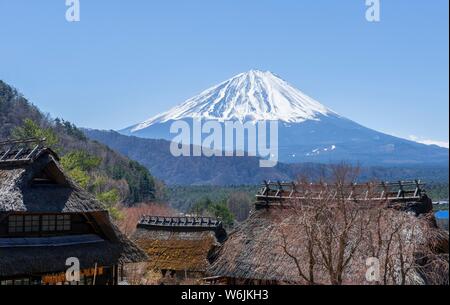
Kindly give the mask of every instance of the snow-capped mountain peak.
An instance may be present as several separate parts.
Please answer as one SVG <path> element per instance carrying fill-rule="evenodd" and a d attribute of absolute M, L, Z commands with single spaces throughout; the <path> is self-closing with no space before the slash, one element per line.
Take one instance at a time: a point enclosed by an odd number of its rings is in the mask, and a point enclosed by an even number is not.
<path fill-rule="evenodd" d="M 279 77 L 268 71 L 251 70 L 251 71 L 239 74 L 228 80 L 208 89 L 196 96 L 187 100 L 183 103 L 134 127 L 132 132 L 144 129 L 156 123 L 162 123 L 172 120 L 177 120 L 190 118 L 222 121 L 231 120 L 248 121 L 277 120 L 292 123 L 297 123 L 309 120 L 318 120 L 320 116 L 334 114 L 334 112 L 295 88 Z"/>

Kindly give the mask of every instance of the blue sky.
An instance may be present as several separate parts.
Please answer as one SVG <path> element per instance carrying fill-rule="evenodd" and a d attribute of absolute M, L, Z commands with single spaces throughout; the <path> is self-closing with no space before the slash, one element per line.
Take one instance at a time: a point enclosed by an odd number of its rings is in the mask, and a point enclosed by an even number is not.
<path fill-rule="evenodd" d="M 24 0 L 0 0 L 0 78 L 14 86 L 45 112 L 74 122 L 79 126 L 106 129 L 119 129 L 144 120 L 177 104 L 207 88 L 236 74 L 252 69 L 269 70 L 281 76 L 301 90 L 337 112 L 370 128 L 403 137 L 415 136 L 421 140 L 448 141 L 449 105 L 448 0 L 381 0 L 381 22 L 371 24 L 365 20 L 365 0 L 336 1 L 332 0 L 166 0 L 162 1 L 146 0 L 120 1 L 116 0 L 81 0 L 81 22 L 69 23 L 65 20 L 65 0 L 30 1 Z"/>

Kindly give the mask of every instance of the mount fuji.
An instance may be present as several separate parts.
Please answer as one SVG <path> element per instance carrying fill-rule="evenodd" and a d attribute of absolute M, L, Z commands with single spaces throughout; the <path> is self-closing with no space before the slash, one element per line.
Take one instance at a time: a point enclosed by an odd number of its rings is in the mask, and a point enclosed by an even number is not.
<path fill-rule="evenodd" d="M 172 140 L 175 135 L 170 133 L 170 127 L 174 121 L 183 120 L 191 124 L 195 120 L 224 122 L 229 121 L 251 122 L 270 121 L 278 121 L 278 141 L 279 161 L 291 163 L 302 162 L 317 162 L 328 163 L 344 161 L 369 165 L 448 164 L 449 150 L 433 145 L 425 145 L 388 135 L 365 127 L 340 115 L 302 92 L 271 72 L 252 70 L 240 74 L 207 90 L 164 113 L 155 116 L 143 122 L 118 131 L 123 134 L 145 138 Z"/>

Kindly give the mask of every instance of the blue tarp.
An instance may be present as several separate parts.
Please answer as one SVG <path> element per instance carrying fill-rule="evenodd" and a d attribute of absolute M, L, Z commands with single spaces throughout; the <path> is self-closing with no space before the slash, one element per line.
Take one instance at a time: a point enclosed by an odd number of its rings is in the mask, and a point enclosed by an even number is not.
<path fill-rule="evenodd" d="M 435 213 L 435 217 L 439 219 L 449 219 L 449 211 L 447 210 L 442 210 L 444 211 L 439 211 Z"/>

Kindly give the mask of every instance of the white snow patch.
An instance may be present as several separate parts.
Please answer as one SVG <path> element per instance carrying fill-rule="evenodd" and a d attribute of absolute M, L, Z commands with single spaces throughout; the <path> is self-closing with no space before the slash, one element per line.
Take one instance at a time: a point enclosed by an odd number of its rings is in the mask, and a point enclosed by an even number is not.
<path fill-rule="evenodd" d="M 322 152 L 330 152 L 336 149 L 336 145 L 332 145 L 329 147 L 321 148 L 317 148 L 313 150 L 310 152 L 306 153 L 306 157 L 307 156 L 319 155 Z"/>
<path fill-rule="evenodd" d="M 442 141 L 427 139 L 422 137 L 414 136 L 416 135 L 411 135 L 407 138 L 410 140 L 419 143 L 427 145 L 436 145 L 445 148 L 449 148 L 449 142 L 447 141 Z"/>
<path fill-rule="evenodd" d="M 327 116 L 331 114 L 338 115 L 331 110 L 292 86 L 271 72 L 252 70 L 248 72 L 240 74 L 207 90 L 168 111 L 147 120 L 133 128 L 132 132 L 144 129 L 156 123 L 162 123 L 172 120 L 177 120 L 189 118 L 220 121 L 237 120 L 242 122 L 253 121 L 279 120 L 288 123 L 297 123 L 309 120 L 320 120 L 321 115 Z"/>

